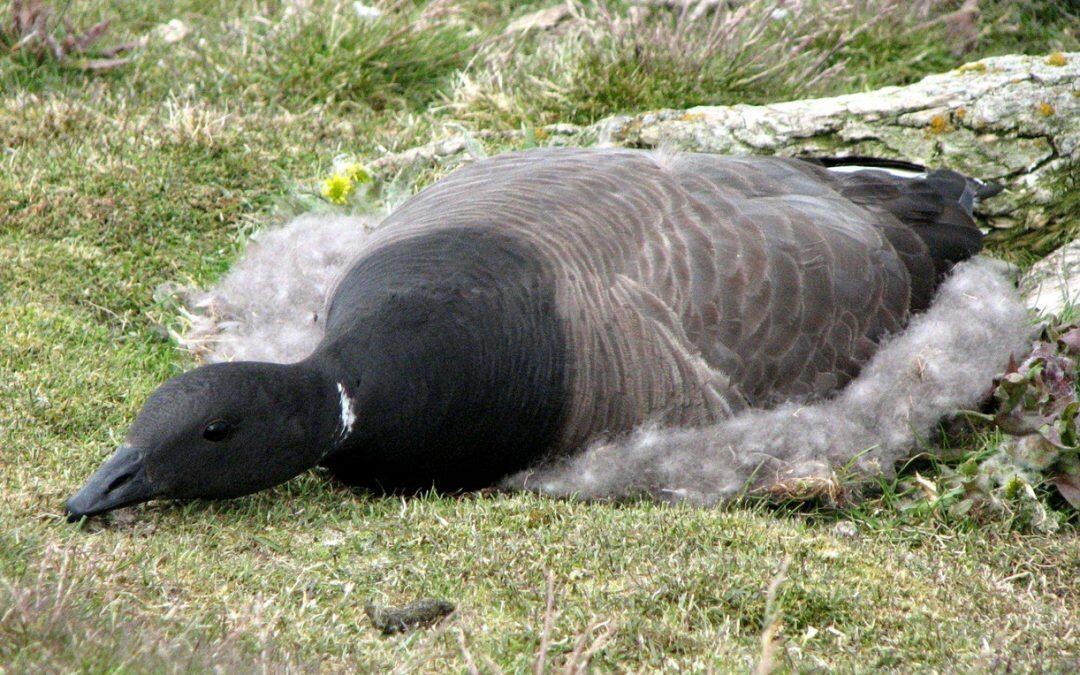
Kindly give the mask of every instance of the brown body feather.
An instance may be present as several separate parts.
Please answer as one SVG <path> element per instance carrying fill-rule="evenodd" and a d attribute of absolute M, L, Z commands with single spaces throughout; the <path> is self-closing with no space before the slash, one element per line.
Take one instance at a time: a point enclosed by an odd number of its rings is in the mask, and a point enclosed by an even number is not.
<path fill-rule="evenodd" d="M 649 421 L 672 426 L 697 426 L 714 422 L 744 407 L 830 394 L 854 377 L 884 336 L 903 327 L 913 306 L 925 307 L 940 271 L 923 239 L 889 207 L 911 207 L 901 180 L 881 174 L 838 174 L 797 159 L 613 150 L 550 149 L 498 156 L 461 169 L 412 198 L 390 216 L 364 249 L 446 228 L 491 229 L 513 237 L 537 252 L 556 280 L 557 309 L 568 337 L 567 410 L 557 450 L 573 450 L 600 436 L 622 433 Z M 936 212 L 955 217 L 936 192 L 928 191 L 923 221 Z"/>

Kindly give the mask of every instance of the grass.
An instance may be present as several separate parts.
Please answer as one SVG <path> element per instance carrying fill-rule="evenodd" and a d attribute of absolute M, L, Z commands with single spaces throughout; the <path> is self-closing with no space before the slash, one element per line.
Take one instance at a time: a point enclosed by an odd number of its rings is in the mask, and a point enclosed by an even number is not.
<path fill-rule="evenodd" d="M 964 61 L 1011 52 L 1044 53 L 1077 44 L 1076 17 L 1050 3 L 984 2 L 984 17 L 972 49 L 961 58 L 951 49 L 956 42 L 947 24 L 918 14 L 906 0 L 846 0 L 842 2 L 809 3 L 804 12 L 774 19 L 775 2 L 749 3 L 696 20 L 691 13 L 655 13 L 636 19 L 627 18 L 624 3 L 604 2 L 578 6 L 586 20 L 561 32 L 536 36 L 528 49 L 496 42 L 481 53 L 487 66 L 465 74 L 451 104 L 459 114 L 487 125 L 548 124 L 558 122 L 591 123 L 612 114 L 662 108 L 768 102 L 814 95 L 832 95 L 912 82 L 929 73 L 945 71 Z M 937 3 L 939 14 L 946 14 L 960 2 Z"/>
<path fill-rule="evenodd" d="M 530 669 L 542 648 L 548 578 L 554 580 L 546 663 L 560 668 L 596 644 L 591 662 L 600 669 L 748 669 L 760 659 L 768 590 L 785 558 L 792 561 L 772 603 L 782 644 L 771 657 L 780 668 L 1074 670 L 1078 656 L 1080 542 L 1073 527 L 1049 537 L 912 508 L 888 485 L 883 497 L 841 512 L 734 507 L 707 511 L 647 504 L 582 504 L 520 495 L 425 496 L 406 500 L 352 494 L 315 472 L 260 495 L 222 503 L 161 504 L 80 527 L 63 524 L 59 506 L 116 443 L 152 387 L 189 364 L 162 332 L 178 317 L 153 291 L 164 282 L 207 284 L 226 268 L 249 233 L 304 209 L 304 182 L 325 174 L 338 153 L 370 157 L 428 142 L 453 123 L 490 131 L 692 103 L 783 99 L 797 92 L 834 93 L 905 81 L 990 53 L 1077 48 L 1074 24 L 1051 3 L 984 2 L 983 34 L 969 54 L 956 57 L 939 33 L 899 30 L 915 20 L 892 15 L 834 50 L 836 36 L 852 30 L 855 18 L 802 26 L 811 56 L 798 67 L 823 75 L 809 89 L 755 62 L 722 63 L 704 49 L 688 64 L 671 57 L 683 42 L 655 44 L 639 63 L 628 57 L 642 37 L 613 32 L 624 7 L 586 8 L 587 31 L 569 26 L 526 37 L 508 62 L 503 30 L 510 20 L 548 4 L 497 1 L 393 3 L 384 22 L 370 25 L 352 14 L 351 3 L 315 2 L 313 11 L 289 11 L 305 3 L 189 0 L 169 4 L 58 1 L 78 27 L 113 17 L 104 45 L 133 40 L 175 17 L 191 30 L 179 43 L 151 40 L 125 68 L 91 75 L 69 64 L 0 54 L 0 637 L 0 670 L 204 670 L 210 667 L 401 670 Z M 453 620 L 430 631 L 382 639 L 362 614 L 366 600 L 400 604 L 424 596 L 444 597 L 459 605 Z M 679 39 L 698 45 L 708 36 L 692 26 Z M 855 537 L 839 534 L 840 521 L 854 523 Z M 773 54 L 765 37 L 749 53 Z"/>
<path fill-rule="evenodd" d="M 994 232 L 988 241 L 993 250 L 1011 254 L 1020 260 L 1020 264 L 1029 263 L 1046 255 L 1080 236 L 1080 218 L 1076 218 L 1080 210 L 1080 163 L 1075 160 L 1051 172 L 1049 184 L 1053 192 L 1053 201 L 1045 207 L 1047 222 L 1055 225 L 1048 227 L 1015 231 L 1005 230 Z"/>

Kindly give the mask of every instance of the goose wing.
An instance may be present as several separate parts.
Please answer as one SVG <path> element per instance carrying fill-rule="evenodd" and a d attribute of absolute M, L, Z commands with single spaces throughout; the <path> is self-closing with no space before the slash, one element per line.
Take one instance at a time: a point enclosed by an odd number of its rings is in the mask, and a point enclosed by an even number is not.
<path fill-rule="evenodd" d="M 411 199 L 392 215 L 373 244 L 442 228 L 492 228 L 516 238 L 542 258 L 557 281 L 557 308 L 570 349 L 564 446 L 573 447 L 600 434 L 620 433 L 651 419 L 668 424 L 705 424 L 746 405 L 765 405 L 777 400 L 828 394 L 851 379 L 884 336 L 903 327 L 911 307 L 913 272 L 924 287 L 934 270 L 926 247 L 910 228 L 863 193 L 858 200 L 844 195 L 843 181 L 824 168 L 793 159 L 598 149 L 548 149 L 497 156 L 457 171 Z"/>

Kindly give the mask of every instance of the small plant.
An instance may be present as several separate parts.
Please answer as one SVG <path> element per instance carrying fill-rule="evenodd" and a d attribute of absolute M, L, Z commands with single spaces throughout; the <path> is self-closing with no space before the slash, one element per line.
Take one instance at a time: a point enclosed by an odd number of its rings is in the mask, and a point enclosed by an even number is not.
<path fill-rule="evenodd" d="M 320 192 L 323 198 L 336 205 L 345 205 L 356 191 L 357 186 L 371 183 L 373 179 L 369 171 L 361 163 L 345 163 L 338 161 L 337 166 L 331 176 L 324 180 Z"/>
<path fill-rule="evenodd" d="M 128 63 L 130 59 L 116 57 L 121 53 L 129 50 L 135 45 L 122 45 L 93 52 L 92 48 L 106 33 L 110 24 L 109 19 L 99 22 L 82 31 L 77 30 L 66 18 L 56 16 L 55 11 L 41 0 L 13 0 L 10 20 L 7 26 L 0 26 L 0 44 L 7 46 L 10 52 L 28 55 L 40 64 L 50 60 L 59 63 L 67 63 L 74 57 L 96 56 L 100 58 L 83 58 L 76 65 L 85 70 L 108 70 Z"/>
<path fill-rule="evenodd" d="M 914 493 L 921 493 L 932 507 L 943 509 L 951 516 L 1003 514 L 1020 527 L 1054 532 L 1069 515 L 1068 511 L 1054 510 L 1047 498 L 1051 490 L 1056 490 L 1073 509 L 1080 509 L 1080 432 L 1077 427 L 1080 402 L 1078 387 L 1080 380 L 1080 324 L 1048 326 L 1022 363 L 1011 362 L 1004 374 L 997 379 L 993 393 L 993 413 L 967 412 L 965 416 L 990 429 L 992 441 L 985 452 L 972 454 L 958 466 L 941 468 L 940 478 L 935 482 L 916 474 L 913 480 Z"/>

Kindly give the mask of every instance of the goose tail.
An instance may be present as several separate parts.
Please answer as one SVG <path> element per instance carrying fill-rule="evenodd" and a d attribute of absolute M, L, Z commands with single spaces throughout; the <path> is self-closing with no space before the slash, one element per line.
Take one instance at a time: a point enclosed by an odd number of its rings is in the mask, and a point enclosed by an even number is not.
<path fill-rule="evenodd" d="M 932 170 L 920 164 L 900 160 L 862 156 L 848 157 L 813 157 L 806 160 L 839 174 L 846 174 L 864 171 L 871 171 L 883 173 L 899 179 L 925 181 L 945 198 L 959 204 L 969 216 L 973 216 L 974 207 L 978 200 L 990 198 L 1001 192 L 1004 188 L 1001 184 L 972 177 L 947 169 Z"/>
<path fill-rule="evenodd" d="M 941 282 L 955 265 L 976 255 L 982 250 L 984 236 L 973 214 L 977 200 L 995 195 L 1002 190 L 1001 186 L 976 179 L 948 169 L 933 170 L 921 165 L 900 160 L 863 157 L 811 158 L 809 162 L 825 169 L 824 176 L 841 195 L 881 217 L 881 229 L 908 265 L 912 280 L 912 311 L 921 311 L 927 307 Z"/>

